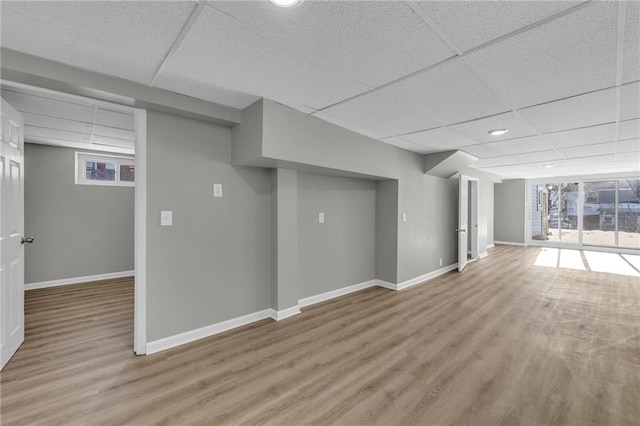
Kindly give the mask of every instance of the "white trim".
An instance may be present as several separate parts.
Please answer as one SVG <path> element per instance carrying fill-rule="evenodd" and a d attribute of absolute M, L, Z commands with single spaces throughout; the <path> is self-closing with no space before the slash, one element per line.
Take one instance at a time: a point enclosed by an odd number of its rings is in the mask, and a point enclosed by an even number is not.
<path fill-rule="evenodd" d="M 390 283 L 382 280 L 376 280 L 376 285 L 382 287 L 397 291 L 398 291 L 420 284 L 444 274 L 452 270 L 457 269 L 458 265 L 459 264 L 455 263 L 431 272 L 397 284 Z"/>
<path fill-rule="evenodd" d="M 147 212 L 146 203 L 147 179 L 147 117 L 146 110 L 136 109 L 134 113 L 135 121 L 135 151 L 136 183 L 134 188 L 135 206 L 135 273 L 134 296 L 134 352 L 138 355 L 145 354 L 147 349 L 146 326 L 146 235 L 146 216 Z"/>
<path fill-rule="evenodd" d="M 496 247 L 495 246 L 495 244 L 491 243 L 493 244 L 488 244 L 486 248 L 488 249 Z"/>
<path fill-rule="evenodd" d="M 298 301 L 299 307 L 304 307 L 329 300 L 335 298 L 345 295 L 372 287 L 377 285 L 378 280 L 372 280 L 345 287 L 302 299 Z"/>
<path fill-rule="evenodd" d="M 521 246 L 525 246 L 528 245 L 524 243 L 514 242 L 498 241 L 493 242 L 497 245 L 506 245 Z"/>
<path fill-rule="evenodd" d="M 298 305 L 279 311 L 273 310 L 275 309 L 270 309 L 270 317 L 276 321 L 280 321 L 290 317 L 301 313 L 300 308 Z"/>
<path fill-rule="evenodd" d="M 272 317 L 272 309 L 266 309 L 261 311 L 249 314 L 193 330 L 174 335 L 150 342 L 146 343 L 146 354 L 149 355 L 172 348 L 217 334 L 261 320 L 267 319 Z"/>
<path fill-rule="evenodd" d="M 25 291 L 29 290 L 52 287 L 76 284 L 102 280 L 120 278 L 134 276 L 134 270 L 125 271 L 88 276 L 69 278 L 47 281 L 25 284 L 24 287 Z"/>
<path fill-rule="evenodd" d="M 480 253 L 479 255 L 479 259 L 480 259 L 484 258 L 488 256 L 488 252 L 485 251 L 485 252 Z"/>

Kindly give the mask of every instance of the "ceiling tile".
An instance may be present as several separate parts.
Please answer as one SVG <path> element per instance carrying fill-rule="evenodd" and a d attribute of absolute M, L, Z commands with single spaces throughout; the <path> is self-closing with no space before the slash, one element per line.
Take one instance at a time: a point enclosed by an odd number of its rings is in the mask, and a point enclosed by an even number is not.
<path fill-rule="evenodd" d="M 24 124 L 26 125 L 44 128 L 76 132 L 90 134 L 92 129 L 92 124 L 86 122 L 82 122 L 70 119 L 64 119 L 47 116 L 46 115 L 34 114 L 27 112 L 21 112 L 24 119 Z"/>
<path fill-rule="evenodd" d="M 581 2 L 565 1 L 560 2 L 544 1 L 513 1 L 509 2 L 463 1 L 421 1 L 414 4 L 423 9 L 427 14 L 461 50 L 466 51 L 546 18 L 576 5 Z"/>
<path fill-rule="evenodd" d="M 41 96 L 31 95 L 2 89 L 2 97 L 21 113 L 30 113 L 50 117 L 87 123 L 93 123 L 94 108 L 88 105 L 84 105 L 52 99 Z"/>
<path fill-rule="evenodd" d="M 542 134 L 614 122 L 618 119 L 616 105 L 617 100 L 616 87 L 569 98 L 520 110 L 520 114 Z"/>
<path fill-rule="evenodd" d="M 476 145 L 462 147 L 461 150 L 464 151 L 481 159 L 500 157 L 504 156 L 503 153 L 485 144 L 480 144 Z"/>
<path fill-rule="evenodd" d="M 619 123 L 618 140 L 635 139 L 640 138 L 640 118 L 635 120 L 631 120 L 625 121 Z"/>
<path fill-rule="evenodd" d="M 616 140 L 616 131 L 617 125 L 613 122 L 612 124 L 608 124 L 572 130 L 547 134 L 543 136 L 544 140 L 556 148 L 566 148 L 576 146 L 593 144 L 597 143 L 612 142 Z"/>
<path fill-rule="evenodd" d="M 506 98 L 517 108 L 521 108 L 572 96 L 616 85 L 617 2 L 594 2 L 588 6 L 542 25 L 499 42 L 471 54 L 466 59 L 480 75 L 494 87 L 498 87 Z"/>
<path fill-rule="evenodd" d="M 115 138 L 124 140 L 128 140 L 132 142 L 135 140 L 134 131 L 130 130 L 119 129 L 117 128 L 97 125 L 93 127 L 93 136 L 100 136 L 110 138 Z"/>
<path fill-rule="evenodd" d="M 95 122 L 98 125 L 120 129 L 133 131 L 135 122 L 134 115 L 125 113 L 108 110 L 101 108 L 97 108 Z"/>
<path fill-rule="evenodd" d="M 510 110 L 508 106 L 475 74 L 462 59 L 453 60 L 407 79 L 383 88 L 379 92 L 395 98 L 445 125 L 483 117 Z"/>
<path fill-rule="evenodd" d="M 386 137 L 437 127 L 438 123 L 402 104 L 377 92 L 372 92 L 367 94 L 326 109 L 321 112 L 359 126 L 367 128 Z"/>
<path fill-rule="evenodd" d="M 434 152 L 436 152 L 436 150 L 411 142 L 402 138 L 395 137 L 387 138 L 381 140 L 388 144 L 407 150 L 418 153 L 423 154 Z"/>
<path fill-rule="evenodd" d="M 528 136 L 532 136 L 537 134 L 536 130 L 524 120 L 514 112 L 507 113 L 452 126 L 451 128 L 476 140 L 483 142 L 490 142 Z M 509 132 L 501 136 L 493 136 L 488 134 L 489 131 L 495 129 L 508 129 Z"/>
<path fill-rule="evenodd" d="M 208 80 L 231 90 L 269 98 L 285 104 L 289 101 L 305 104 L 313 109 L 320 109 L 369 90 L 367 86 L 356 80 L 333 73 L 328 72 L 317 64 L 258 35 L 236 20 L 211 7 L 205 7 L 198 19 L 172 58 L 172 62 L 198 71 L 204 74 Z"/>
<path fill-rule="evenodd" d="M 485 159 L 481 159 L 474 163 L 474 167 L 478 168 L 497 167 L 507 166 L 511 165 L 515 165 L 518 163 L 515 159 L 508 156 L 501 157 L 497 157 Z"/>
<path fill-rule="evenodd" d="M 640 139 L 630 139 L 632 140 L 618 141 L 616 145 L 616 153 L 635 152 L 640 151 Z"/>
<path fill-rule="evenodd" d="M 623 83 L 639 80 L 640 76 L 640 2 L 636 1 L 626 1 L 625 28 L 623 59 L 623 66 L 622 79 Z"/>
<path fill-rule="evenodd" d="M 162 59 L 166 56 L 196 6 L 196 2 L 186 1 L 32 1 L 10 2 L 10 7 L 18 8 L 22 11 L 81 33 L 99 38 L 120 49 L 132 50 Z"/>
<path fill-rule="evenodd" d="M 621 91 L 620 120 L 622 121 L 632 119 L 640 118 L 640 81 L 622 86 Z"/>
<path fill-rule="evenodd" d="M 616 152 L 616 142 L 608 142 L 608 143 L 579 146 L 568 148 L 557 149 L 559 152 L 568 159 L 591 156 L 600 155 L 612 154 Z"/>
<path fill-rule="evenodd" d="M 11 49 L 74 66 L 146 84 L 150 83 L 161 62 L 158 58 L 129 50 L 124 46 L 110 43 L 100 38 L 85 34 L 17 10 L 5 7 L 4 1 L 2 7 L 2 25 L 1 31 L 2 47 Z"/>
<path fill-rule="evenodd" d="M 275 7 L 269 2 L 216 1 L 209 4 L 241 21 L 265 37 L 287 46 L 309 58 L 372 86 L 378 86 L 441 61 L 456 54 L 403 2 L 324 2 L 307 1 L 294 8 L 285 10 Z"/>
<path fill-rule="evenodd" d="M 360 134 L 372 138 L 381 140 L 385 138 L 384 134 L 374 131 L 370 129 L 345 120 L 340 119 L 329 114 L 320 111 L 310 114 L 314 117 L 343 128 Z"/>
<path fill-rule="evenodd" d="M 403 138 L 412 142 L 441 151 L 459 148 L 460 147 L 479 144 L 478 142 L 462 134 L 445 127 L 404 135 Z"/>
<path fill-rule="evenodd" d="M 549 150 L 555 148 L 542 136 L 538 135 L 534 136 L 495 142 L 486 145 L 500 152 L 504 155 L 520 154 L 539 151 Z"/>
<path fill-rule="evenodd" d="M 561 160 L 564 158 L 561 154 L 554 150 L 548 150 L 546 151 L 541 151 L 529 153 L 513 155 L 509 156 L 513 159 L 518 163 L 524 163 L 522 164 L 530 163 L 552 161 Z"/>
<path fill-rule="evenodd" d="M 258 96 L 251 95 L 227 89 L 213 84 L 206 74 L 186 67 L 171 63 L 167 63 L 157 77 L 154 86 L 174 92 L 239 109 L 244 109 L 260 99 Z"/>
<path fill-rule="evenodd" d="M 89 143 L 90 138 L 90 134 L 52 129 L 24 125 L 24 137 L 26 142 L 30 142 L 32 139 L 36 141 L 43 141 L 56 140 L 74 142 Z"/>

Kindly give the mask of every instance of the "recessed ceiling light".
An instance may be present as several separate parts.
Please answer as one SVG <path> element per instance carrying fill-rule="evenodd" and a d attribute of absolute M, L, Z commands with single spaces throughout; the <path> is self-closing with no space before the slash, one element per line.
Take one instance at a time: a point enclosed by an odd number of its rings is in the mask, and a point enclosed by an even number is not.
<path fill-rule="evenodd" d="M 551 168 L 555 165 L 551 164 L 546 164 L 541 167 L 545 168 Z"/>
<path fill-rule="evenodd" d="M 271 0 L 271 2 L 277 6 L 285 8 L 292 7 L 296 5 L 301 0 Z"/>
<path fill-rule="evenodd" d="M 488 132 L 488 133 L 493 136 L 499 136 L 507 133 L 508 131 L 508 129 L 495 129 Z"/>

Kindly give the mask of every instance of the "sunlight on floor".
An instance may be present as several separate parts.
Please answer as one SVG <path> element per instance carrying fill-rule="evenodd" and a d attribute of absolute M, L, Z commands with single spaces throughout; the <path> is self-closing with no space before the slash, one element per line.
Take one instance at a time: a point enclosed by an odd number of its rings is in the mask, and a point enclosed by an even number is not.
<path fill-rule="evenodd" d="M 552 267 L 557 267 L 569 269 L 609 273 L 634 277 L 640 277 L 640 255 L 623 254 L 589 251 L 584 251 L 567 249 L 547 248 L 542 248 L 535 261 L 535 266 Z"/>

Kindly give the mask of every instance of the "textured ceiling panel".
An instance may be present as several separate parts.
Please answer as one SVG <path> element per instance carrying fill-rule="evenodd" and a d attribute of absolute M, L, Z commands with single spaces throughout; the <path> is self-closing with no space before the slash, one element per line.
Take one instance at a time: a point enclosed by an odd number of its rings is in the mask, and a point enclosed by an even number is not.
<path fill-rule="evenodd" d="M 612 88 L 549 103 L 521 110 L 520 114 L 541 133 L 548 133 L 579 128 L 588 126 L 615 122 L 617 118 L 617 111 L 616 106 L 617 98 L 616 89 Z"/>
<path fill-rule="evenodd" d="M 386 138 L 381 141 L 391 145 L 407 150 L 423 154 L 434 152 L 436 151 L 434 150 L 406 140 L 402 138 L 396 137 L 392 137 L 390 138 Z"/>
<path fill-rule="evenodd" d="M 239 109 L 244 109 L 260 99 L 258 96 L 251 95 L 227 89 L 216 85 L 204 73 L 174 64 L 169 63 L 165 65 L 155 81 L 154 86 L 167 90 L 201 99 Z"/>
<path fill-rule="evenodd" d="M 568 148 L 563 148 L 558 150 L 562 155 L 569 159 L 574 158 L 585 157 L 590 156 L 612 154 L 616 152 L 616 142 L 608 142 L 610 143 L 597 144 Z"/>
<path fill-rule="evenodd" d="M 423 10 L 435 24 L 439 26 L 444 32 L 461 50 L 465 51 L 508 34 L 516 30 L 544 19 L 578 4 L 580 2 L 566 1 L 559 2 L 547 1 L 513 1 L 509 2 L 501 1 L 422 1 L 414 3 Z"/>
<path fill-rule="evenodd" d="M 481 142 L 490 142 L 528 136 L 532 136 L 537 134 L 536 130 L 524 120 L 514 112 L 507 113 L 494 116 L 453 126 L 451 128 Z M 500 136 L 493 136 L 488 134 L 488 132 L 497 129 L 509 129 L 508 133 Z"/>
<path fill-rule="evenodd" d="M 483 78 L 495 87 L 499 87 L 503 95 L 517 108 L 521 108 L 600 89 L 614 86 L 616 81 L 617 11 L 617 4 L 613 2 L 596 2 L 579 10 L 473 53 L 466 58 Z"/>
<path fill-rule="evenodd" d="M 527 137 L 491 143 L 487 144 L 490 147 L 500 152 L 504 155 L 511 155 L 548 150 L 555 148 L 542 136 L 537 135 L 535 136 Z"/>
<path fill-rule="evenodd" d="M 158 58 L 127 50 L 125 46 L 114 45 L 103 40 L 33 16 L 7 7 L 2 3 L 2 23 L 1 34 L 2 46 L 11 49 L 78 67 L 146 84 L 150 83 L 161 62 Z"/>
<path fill-rule="evenodd" d="M 632 152 L 636 152 L 640 151 L 640 139 L 630 139 L 632 140 L 618 141 L 616 145 L 616 153 Z"/>
<path fill-rule="evenodd" d="M 57 118 L 49 116 L 25 112 L 21 112 L 24 119 L 24 124 L 26 125 L 45 128 L 90 134 L 92 129 L 92 124 L 90 123 L 66 119 Z"/>
<path fill-rule="evenodd" d="M 630 120 L 619 123 L 618 140 L 636 139 L 640 137 L 640 120 L 636 119 L 637 120 Z"/>
<path fill-rule="evenodd" d="M 75 103 L 46 98 L 45 97 L 2 89 L 2 97 L 8 102 L 17 110 L 22 113 L 26 112 L 50 117 L 87 123 L 93 123 L 94 107 L 87 105 L 82 105 Z"/>
<path fill-rule="evenodd" d="M 467 146 L 460 149 L 481 159 L 500 157 L 505 155 L 497 150 L 487 145 L 483 144 L 479 144 L 477 145 Z"/>
<path fill-rule="evenodd" d="M 504 103 L 469 67 L 463 60 L 458 59 L 436 67 L 430 70 L 386 87 L 378 91 L 384 94 L 395 98 L 445 125 L 483 117 L 510 110 L 509 106 Z"/>
<path fill-rule="evenodd" d="M 622 86 L 621 91 L 620 114 L 620 120 L 623 121 L 633 119 L 640 118 L 640 81 L 635 83 L 629 84 Z"/>
<path fill-rule="evenodd" d="M 49 141 L 56 140 L 70 142 L 89 143 L 90 139 L 90 134 L 43 128 L 25 125 L 24 132 L 25 141 L 30 143 L 31 139 L 39 140 Z"/>
<path fill-rule="evenodd" d="M 212 6 L 221 10 L 246 24 L 268 38 L 290 47 L 302 54 L 334 70 L 340 71 L 372 86 L 377 86 L 451 57 L 455 54 L 404 2 L 371 2 L 367 1 L 347 2 L 305 1 L 295 8 L 287 9 L 278 8 L 269 2 L 210 2 Z"/>
<path fill-rule="evenodd" d="M 555 150 L 550 150 L 546 151 L 542 151 L 522 154 L 513 155 L 509 156 L 518 163 L 530 163 L 552 161 L 558 160 L 562 160 L 563 156 Z"/>
<path fill-rule="evenodd" d="M 324 113 L 359 126 L 367 128 L 386 137 L 438 127 L 438 123 L 390 98 L 384 96 L 376 92 L 368 94 L 321 111 Z"/>
<path fill-rule="evenodd" d="M 106 41 L 115 46 L 120 46 L 148 55 L 164 58 L 196 6 L 195 2 L 183 1 L 90 1 L 25 1 L 21 2 L 10 2 L 10 6 L 84 34 L 91 35 Z"/>
<path fill-rule="evenodd" d="M 636 1 L 627 1 L 626 5 L 625 34 L 623 56 L 623 68 L 622 77 L 623 83 L 640 80 L 640 2 Z"/>
<path fill-rule="evenodd" d="M 465 146 L 475 145 L 479 142 L 448 128 L 438 128 L 431 130 L 415 133 L 403 136 L 403 138 L 415 143 L 429 147 L 440 151 L 444 151 L 454 149 Z"/>
<path fill-rule="evenodd" d="M 129 130 L 131 131 L 134 130 L 134 122 L 135 122 L 133 114 L 129 114 L 98 108 L 96 112 L 96 116 L 95 123 L 99 125 L 118 128 L 118 129 Z"/>
<path fill-rule="evenodd" d="M 202 72 L 209 81 L 232 90 L 269 98 L 285 104 L 290 100 L 307 105 L 315 109 L 320 109 L 368 90 L 367 86 L 353 79 L 336 74 L 331 74 L 317 64 L 278 45 L 259 36 L 242 24 L 211 7 L 206 6 L 171 61 Z"/>
<path fill-rule="evenodd" d="M 616 130 L 617 126 L 615 123 L 609 124 L 567 131 L 548 134 L 543 137 L 545 141 L 557 148 L 563 148 L 615 141 L 616 137 Z"/>

